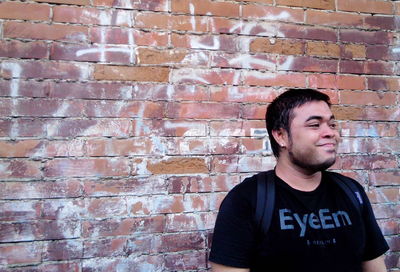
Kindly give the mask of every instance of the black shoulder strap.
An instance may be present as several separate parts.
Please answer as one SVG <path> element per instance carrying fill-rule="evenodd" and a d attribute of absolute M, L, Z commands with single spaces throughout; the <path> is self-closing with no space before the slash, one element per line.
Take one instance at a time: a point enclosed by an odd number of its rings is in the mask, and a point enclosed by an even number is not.
<path fill-rule="evenodd" d="M 356 210 L 358 210 L 361 215 L 363 207 L 364 202 L 358 187 L 355 184 L 353 180 L 349 178 L 334 172 L 326 172 L 332 179 L 345 193 L 348 196 Z"/>
<path fill-rule="evenodd" d="M 257 174 L 257 191 L 256 214 L 256 221 L 258 225 L 261 229 L 264 234 L 268 232 L 272 219 L 274 207 L 275 199 L 275 190 L 274 175 L 274 171 L 270 169 L 270 171 Z"/>

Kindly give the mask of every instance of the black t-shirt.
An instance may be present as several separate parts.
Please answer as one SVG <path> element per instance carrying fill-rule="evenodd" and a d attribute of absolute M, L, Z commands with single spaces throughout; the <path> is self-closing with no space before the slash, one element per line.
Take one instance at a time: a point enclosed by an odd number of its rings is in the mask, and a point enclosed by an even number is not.
<path fill-rule="evenodd" d="M 362 186 L 355 182 L 360 189 L 364 203 L 361 216 L 341 188 L 323 174 L 321 183 L 314 191 L 306 192 L 296 190 L 275 176 L 275 205 L 271 225 L 267 235 L 263 235 L 255 220 L 256 198 L 257 185 L 255 176 L 246 179 L 230 191 L 221 205 L 214 230 L 213 241 L 210 256 L 210 261 L 228 266 L 243 268 L 249 268 L 253 271 L 269 271 L 290 272 L 294 271 L 317 272 L 357 272 L 362 271 L 361 266 L 362 261 L 371 260 L 381 255 L 388 250 L 388 246 L 377 224 L 370 204 Z"/>

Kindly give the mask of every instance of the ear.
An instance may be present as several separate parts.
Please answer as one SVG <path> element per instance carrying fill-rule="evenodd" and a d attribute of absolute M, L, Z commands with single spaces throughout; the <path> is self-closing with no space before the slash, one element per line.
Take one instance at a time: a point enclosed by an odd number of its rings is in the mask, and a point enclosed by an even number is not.
<path fill-rule="evenodd" d="M 281 148 L 283 148 L 287 147 L 289 143 L 288 140 L 288 135 L 287 131 L 282 128 L 280 128 L 280 129 L 272 131 L 272 134 L 275 140 Z"/>

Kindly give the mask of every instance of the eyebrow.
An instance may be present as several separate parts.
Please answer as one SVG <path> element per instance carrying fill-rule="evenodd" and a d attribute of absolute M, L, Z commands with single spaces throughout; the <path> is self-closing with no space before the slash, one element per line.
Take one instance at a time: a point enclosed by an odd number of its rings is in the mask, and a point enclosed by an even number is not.
<path fill-rule="evenodd" d="M 314 115 L 312 116 L 311 116 L 308 118 L 307 119 L 305 122 L 307 122 L 311 120 L 316 120 L 314 119 L 318 120 L 322 120 L 325 119 L 321 116 Z M 329 120 L 329 121 L 334 120 L 335 120 L 334 114 L 333 116 L 332 114 Z"/>

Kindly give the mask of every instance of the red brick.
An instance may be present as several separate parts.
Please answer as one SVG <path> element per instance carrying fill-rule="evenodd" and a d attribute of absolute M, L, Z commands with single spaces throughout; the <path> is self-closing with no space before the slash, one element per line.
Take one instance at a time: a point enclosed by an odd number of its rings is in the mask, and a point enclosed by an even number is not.
<path fill-rule="evenodd" d="M 166 269 L 175 270 L 173 269 L 188 270 L 196 270 L 201 271 L 198 269 L 205 269 L 207 268 L 207 264 L 206 262 L 207 256 L 206 252 L 202 251 L 195 251 L 191 252 L 187 252 L 176 254 L 167 254 L 165 257 L 165 265 Z"/>
<path fill-rule="evenodd" d="M 77 176 L 81 177 L 94 176 L 125 176 L 129 175 L 130 170 L 129 165 L 129 159 L 117 158 L 106 159 L 100 158 L 97 159 L 93 158 L 91 159 L 57 159 L 51 160 L 46 163 L 44 167 L 44 173 L 46 177 L 70 177 Z"/>
<path fill-rule="evenodd" d="M 164 114 L 164 103 L 144 102 L 115 101 L 99 101 L 94 100 L 90 101 L 87 101 L 85 107 L 86 110 L 85 115 L 88 117 L 105 117 L 126 118 L 130 117 L 151 118 L 162 118 Z"/>
<path fill-rule="evenodd" d="M 310 24 L 319 25 L 323 25 L 339 27 L 343 26 L 346 27 L 359 27 L 363 25 L 363 16 L 358 14 L 351 13 L 335 12 L 330 12 L 314 10 L 306 10 L 306 23 Z"/>
<path fill-rule="evenodd" d="M 78 7 L 64 6 L 53 6 L 53 22 L 74 23 L 88 25 L 94 24 L 97 25 L 107 25 L 128 26 L 128 27 L 132 25 L 131 15 L 130 11 L 122 10 L 102 10 L 94 8 L 85 7 L 85 8 Z"/>
<path fill-rule="evenodd" d="M 115 238 L 113 239 L 93 240 L 84 242 L 84 258 L 104 257 L 123 256 L 126 254 L 127 238 Z M 148 240 L 147 242 L 149 243 L 152 241 Z"/>
<path fill-rule="evenodd" d="M 92 43 L 109 44 L 116 44 L 146 46 L 166 46 L 168 42 L 168 37 L 167 33 L 157 32 L 150 32 L 142 31 L 134 29 L 121 28 L 101 27 L 91 27 L 89 31 L 90 36 L 90 40 Z"/>
<path fill-rule="evenodd" d="M 281 39 L 269 38 L 257 38 L 251 41 L 250 48 L 250 52 L 257 52 L 270 53 L 288 55 L 300 55 L 304 53 L 305 46 L 303 42 L 294 40 Z"/>
<path fill-rule="evenodd" d="M 9 264 L 13 265 L 18 264 L 33 264 L 41 262 L 41 245 L 37 243 L 25 243 L 23 244 L 16 244 L 4 245 L 0 246 L 0 263 L 5 264 Z"/>
<path fill-rule="evenodd" d="M 337 72 L 337 65 L 338 61 L 336 60 L 325 59 L 321 59 L 310 57 L 303 56 L 297 57 L 291 57 L 293 56 L 285 57 L 280 56 L 278 61 L 277 68 L 280 71 L 291 71 L 314 72 L 328 72 L 333 73 Z"/>
<path fill-rule="evenodd" d="M 122 269 L 128 268 L 129 270 L 136 271 L 140 271 L 144 268 L 148 271 L 160 271 L 164 270 L 164 257 L 161 255 L 137 255 L 133 254 L 129 256 L 117 257 L 90 259 L 84 260 L 82 264 L 82 271 L 116 271 L 122 267 Z"/>
<path fill-rule="evenodd" d="M 160 29 L 171 29 L 177 31 L 187 31 L 206 32 L 208 29 L 208 20 L 202 17 L 198 16 L 176 15 L 170 15 L 158 13 L 138 13 L 135 18 L 135 26 L 142 28 L 146 28 L 153 29 L 155 28 Z"/>
<path fill-rule="evenodd" d="M 146 155 L 153 154 L 157 149 L 152 140 L 153 139 L 141 138 L 135 138 L 131 139 L 112 139 L 114 140 L 106 139 L 91 139 L 87 140 L 86 145 L 86 154 L 89 156 L 113 156 Z"/>
<path fill-rule="evenodd" d="M 373 107 L 369 107 L 364 109 L 365 113 L 364 112 L 364 117 L 366 120 L 381 121 L 399 121 L 400 119 L 400 111 L 398 107 L 392 108 L 382 108 L 384 107 L 379 108 Z"/>
<path fill-rule="evenodd" d="M 148 136 L 155 135 L 152 133 L 156 133 L 159 137 L 178 136 L 206 136 L 206 121 L 196 121 L 162 120 L 153 120 L 145 121 L 133 121 L 133 134 L 136 136 Z"/>
<path fill-rule="evenodd" d="M 306 54 L 311 56 L 330 57 L 335 58 L 339 58 L 340 56 L 340 48 L 338 44 L 323 42 L 318 42 L 310 41 L 312 42 L 307 42 L 306 46 L 307 44 Z"/>
<path fill-rule="evenodd" d="M 198 59 L 194 55 L 191 57 L 192 53 L 185 50 L 159 50 L 144 48 L 137 48 L 138 64 L 157 64 L 170 65 L 183 64 L 189 56 L 191 59 Z M 199 65 L 207 65 L 208 58 L 204 59 L 206 60 L 200 61 Z M 204 54 L 206 56 L 208 55 Z"/>
<path fill-rule="evenodd" d="M 5 19 L 31 20 L 46 21 L 50 19 L 50 12 L 51 8 L 49 5 L 45 5 L 33 3 L 11 2 L 2 2 L 0 5 L 0 18 Z M 21 10 L 29 10 L 29 12 L 21 12 Z"/>
<path fill-rule="evenodd" d="M 71 240 L 67 240 L 63 241 L 51 241 L 45 244 L 43 252 L 42 261 L 53 261 L 66 260 L 81 259 L 83 256 L 83 246 L 81 241 Z M 73 271 L 72 269 L 67 271 Z"/>
<path fill-rule="evenodd" d="M 341 156 L 339 160 L 341 168 L 346 169 L 354 169 L 352 170 L 361 169 L 374 169 L 372 170 L 380 169 L 397 168 L 397 164 L 395 156 L 391 155 L 348 155 L 346 156 Z"/>
<path fill-rule="evenodd" d="M 343 91 L 342 91 L 341 93 L 340 91 L 340 102 L 341 104 L 364 105 L 371 105 L 379 106 L 377 105 L 386 106 L 391 106 L 389 105 L 395 106 L 396 104 L 396 94 L 394 93 L 388 93 L 366 92 Z"/>
<path fill-rule="evenodd" d="M 72 220 L 78 218 L 86 217 L 87 212 L 86 210 L 86 206 L 84 201 L 80 199 L 52 199 L 50 200 L 45 200 L 43 203 L 43 210 L 41 215 L 42 219 L 47 220 Z"/>
<path fill-rule="evenodd" d="M 171 43 L 173 47 L 180 48 L 196 49 L 217 50 L 231 52 L 237 51 L 239 47 L 237 37 L 230 35 L 192 35 L 186 34 L 182 35 L 173 33 L 171 36 Z"/>
<path fill-rule="evenodd" d="M 348 11 L 361 12 L 371 13 L 386 14 L 393 14 L 393 6 L 391 2 L 376 0 L 338 0 L 337 7 L 338 10 Z"/>
<path fill-rule="evenodd" d="M 230 68 L 255 69 L 268 70 L 274 70 L 275 68 L 276 56 L 269 56 L 262 54 L 255 54 L 257 55 L 251 54 L 251 55 L 240 53 L 233 54 L 227 53 L 221 53 L 213 56 L 211 60 L 211 67 Z"/>
<path fill-rule="evenodd" d="M 399 184 L 400 180 L 400 172 L 396 170 L 392 171 L 376 171 L 370 172 L 370 176 L 369 174 L 371 184 L 375 186 L 384 185 L 393 185 L 395 186 Z"/>
<path fill-rule="evenodd" d="M 320 1 L 316 0 L 277 0 L 276 3 L 278 5 L 283 5 L 299 7 L 312 8 L 320 9 L 333 10 L 335 9 L 335 1 L 331 0 L 324 0 Z"/>
<path fill-rule="evenodd" d="M 92 218 L 106 218 L 113 217 L 126 216 L 127 214 L 126 200 L 119 198 L 95 198 L 97 199 L 92 199 L 88 201 L 87 208 L 88 215 Z"/>
<path fill-rule="evenodd" d="M 255 71 L 251 71 L 244 74 L 243 80 L 244 84 L 248 85 L 263 86 L 269 86 L 276 87 L 280 86 L 289 87 L 306 87 L 306 75 L 302 74 L 289 74 L 285 73 L 285 74 L 281 73 L 275 74 L 277 73 L 264 73 Z"/>
<path fill-rule="evenodd" d="M 400 230 L 399 227 L 398 221 L 393 219 L 389 220 L 378 220 L 378 226 L 379 226 L 381 230 L 383 235 L 391 235 L 398 234 Z"/>
<path fill-rule="evenodd" d="M 365 120 L 363 108 L 354 106 L 352 107 L 348 106 L 350 107 L 337 106 L 333 105 L 332 107 L 332 111 L 334 114 L 336 119 L 339 120 L 347 120 L 345 121 L 354 120 Z"/>
<path fill-rule="evenodd" d="M 265 119 L 265 113 L 266 109 L 265 105 L 256 105 L 252 104 L 254 105 L 244 105 L 242 108 L 242 117 L 245 119 L 252 119 L 250 120 L 257 119 L 261 119 L 261 120 Z"/>
<path fill-rule="evenodd" d="M 41 151 L 46 155 L 43 156 L 52 157 L 79 157 L 84 156 L 85 142 L 81 139 L 73 139 L 71 140 L 54 140 L 47 142 L 45 146 L 45 150 Z"/>
<path fill-rule="evenodd" d="M 167 117 L 171 118 L 198 119 L 225 119 L 238 118 L 240 109 L 237 105 L 230 104 L 212 103 L 173 103 L 168 105 L 167 112 Z"/>
<path fill-rule="evenodd" d="M 341 123 L 341 135 L 348 137 L 396 137 L 397 135 L 397 128 L 395 124 L 387 123 L 381 123 L 355 122 L 349 123 Z M 383 140 L 382 138 L 378 140 Z"/>
<path fill-rule="evenodd" d="M 2 185 L 2 189 L 0 192 L 0 197 L 5 200 L 10 199 L 31 199 L 50 198 L 73 197 L 78 197 L 82 195 L 82 190 L 79 180 L 71 180 L 52 182 L 34 181 L 36 182 L 7 182 Z"/>
<path fill-rule="evenodd" d="M 34 59 L 44 59 L 48 57 L 48 47 L 46 43 L 42 42 L 22 42 L 13 40 L 11 41 L 0 41 L 0 57 L 18 58 L 25 59 L 23 58 Z M 1 9 L 1 3 L 0 6 Z"/>
<path fill-rule="evenodd" d="M 365 45 L 355 44 L 344 44 L 346 45 L 341 45 L 341 56 L 342 58 L 357 59 L 365 59 L 366 57 L 366 47 Z"/>
<path fill-rule="evenodd" d="M 366 54 L 367 58 L 377 60 L 390 60 L 390 49 L 385 45 L 371 45 L 367 46 Z"/>
<path fill-rule="evenodd" d="M 258 19 L 276 21 L 282 21 L 298 23 L 304 23 L 304 11 L 301 9 L 294 9 L 278 7 L 267 6 L 259 5 L 247 4 L 249 5 L 243 5 L 242 10 L 242 16 L 245 18 Z"/>
<path fill-rule="evenodd" d="M 88 0 L 34 0 L 37 2 L 56 3 L 54 4 L 65 4 L 78 5 L 82 5 L 86 6 L 90 5 L 90 1 Z"/>
<path fill-rule="evenodd" d="M 22 62 L 13 62 L 3 62 L 1 66 L 0 74 L 5 78 L 9 78 L 13 77 L 14 71 L 9 69 L 8 66 L 18 67 L 20 70 L 20 77 L 26 79 L 32 78 L 39 79 L 64 79 L 87 80 L 89 76 L 88 66 L 85 64 L 68 63 L 52 62 L 32 61 Z"/>
<path fill-rule="evenodd" d="M 389 62 L 377 61 L 369 61 L 365 63 L 365 70 L 364 70 L 366 74 L 386 75 L 392 75 L 394 70 L 394 63 Z"/>
<path fill-rule="evenodd" d="M 339 68 L 341 73 L 363 74 L 365 73 L 365 62 L 363 61 L 358 61 L 342 60 L 339 65 L 341 66 Z"/>
<path fill-rule="evenodd" d="M 133 2 L 129 1 L 128 2 L 123 0 L 94 0 L 93 3 L 94 6 L 101 6 L 114 7 L 128 9 L 150 10 L 153 11 L 163 11 L 167 12 L 168 10 L 168 1 L 166 0 L 146 1 L 148 0 L 138 0 Z"/>
<path fill-rule="evenodd" d="M 341 89 L 360 90 L 364 90 L 366 87 L 365 78 L 361 76 L 338 76 L 337 79 L 338 88 Z"/>
<path fill-rule="evenodd" d="M 36 179 L 41 177 L 41 163 L 37 161 L 33 161 L 18 159 L 11 160 L 4 160 L 0 161 L 1 167 L 3 169 L 0 174 L 0 178 L 5 179 L 19 179 L 23 178 Z"/>
<path fill-rule="evenodd" d="M 38 23 L 34 24 L 27 22 L 18 22 L 8 21 L 3 24 L 4 30 L 3 35 L 7 38 L 11 38 L 43 40 L 56 40 L 72 42 L 83 42 L 88 40 L 88 28 L 83 26 L 72 25 L 68 25 L 52 24 L 53 25 Z"/>
<path fill-rule="evenodd" d="M 337 42 L 338 39 L 336 30 L 329 28 L 318 27 L 308 26 L 304 26 L 284 24 L 280 24 L 278 27 L 278 37 L 287 38 L 304 39 Z"/>
<path fill-rule="evenodd" d="M 367 80 L 368 84 L 368 88 L 372 90 L 384 90 L 397 91 L 400 87 L 400 79 L 393 78 L 379 77 L 368 77 Z"/>
<path fill-rule="evenodd" d="M 91 221 L 84 221 L 82 224 L 82 236 L 86 238 L 108 237 L 113 236 L 130 235 L 133 233 L 137 234 L 148 233 L 159 233 L 164 230 L 165 220 L 163 215 L 157 215 L 159 216 L 145 217 L 130 218 L 120 219 L 111 219 Z"/>
<path fill-rule="evenodd" d="M 176 252 L 188 250 L 196 250 L 205 248 L 205 237 L 200 233 L 179 233 L 177 234 L 166 234 L 157 237 L 156 246 L 157 251 L 161 253 L 166 252 Z"/>
<path fill-rule="evenodd" d="M 67 44 L 63 44 L 53 43 L 50 50 L 50 59 L 55 60 L 70 60 L 89 62 L 104 62 L 122 64 L 128 64 L 136 62 L 135 61 L 134 53 L 131 47 L 119 45 L 117 46 L 88 45 Z"/>
<path fill-rule="evenodd" d="M 187 193 L 221 192 L 225 192 L 234 186 L 239 183 L 239 177 L 235 176 L 225 176 L 220 175 L 216 176 L 208 177 L 201 178 L 197 176 L 177 176 L 169 178 L 168 185 L 168 192 L 172 194 L 181 193 Z M 214 224 L 209 221 L 205 221 L 205 223 Z"/>
<path fill-rule="evenodd" d="M 166 158 L 160 161 L 152 161 L 147 163 L 147 168 L 151 173 L 156 174 L 178 174 L 199 173 L 208 173 L 208 168 L 204 159 L 200 158 L 185 158 L 187 157 L 179 158 L 175 157 L 173 158 Z"/>
<path fill-rule="evenodd" d="M 245 122 L 241 121 L 214 121 L 210 123 L 210 132 L 211 136 L 228 137 L 247 137 L 252 136 L 252 129 L 265 128 L 265 122 L 261 121 L 249 120 Z"/>
<path fill-rule="evenodd" d="M 97 80 L 110 80 L 133 81 L 138 81 L 161 82 L 167 82 L 169 77 L 170 69 L 165 67 L 151 67 L 147 66 L 145 67 L 119 66 L 99 65 L 95 66 L 94 78 Z"/>
<path fill-rule="evenodd" d="M 211 96 L 210 101 L 227 102 L 257 102 L 259 103 L 272 102 L 273 99 L 276 98 L 279 93 L 277 90 L 271 88 L 247 87 L 240 87 L 235 86 L 231 87 L 217 87 L 211 88 Z"/>
<path fill-rule="evenodd" d="M 171 82 L 177 84 L 189 83 L 194 84 L 205 84 L 222 85 L 227 84 L 231 85 L 239 83 L 239 72 L 234 70 L 202 69 L 193 69 L 191 68 L 187 69 L 181 68 L 183 69 L 178 69 L 172 70 L 171 75 Z"/>
<path fill-rule="evenodd" d="M 374 187 L 368 192 L 367 193 L 368 198 L 370 199 L 371 203 L 383 203 L 398 202 L 400 199 L 400 194 L 399 196 L 398 191 L 399 190 L 394 187 L 390 188 L 378 188 Z M 389 244 L 391 244 L 390 241 Z"/>
<path fill-rule="evenodd" d="M 396 29 L 396 25 L 395 18 L 394 16 L 389 17 L 385 16 L 368 16 L 364 18 L 364 27 L 368 29 L 373 29 L 392 30 Z"/>
<path fill-rule="evenodd" d="M 307 76 L 309 87 L 314 88 L 330 88 L 332 89 L 337 88 L 337 76 L 328 74 L 311 74 Z"/>
<path fill-rule="evenodd" d="M 340 38 L 341 41 L 346 42 L 354 43 L 371 44 L 390 44 L 391 42 L 392 37 L 390 33 L 389 32 L 379 31 L 368 31 L 370 32 L 359 30 L 340 30 L 339 34 Z"/>
<path fill-rule="evenodd" d="M 183 101 L 187 100 L 194 101 L 204 101 L 209 100 L 209 90 L 205 86 L 183 85 L 157 84 L 145 84 L 139 83 L 134 86 L 132 95 L 133 99 L 138 100 L 146 99 L 159 100 L 166 100 Z"/>
<path fill-rule="evenodd" d="M 240 5 L 236 3 L 226 2 L 216 2 L 208 0 L 204 1 L 205 0 L 173 0 L 171 3 L 171 9 L 173 13 L 183 13 L 195 15 L 211 15 L 225 17 L 239 17 L 239 12 Z"/>

